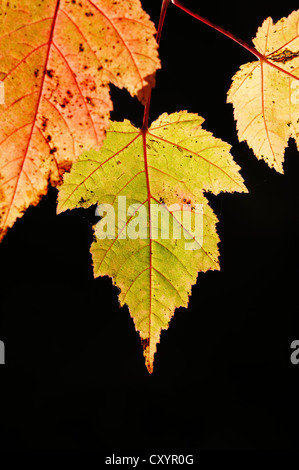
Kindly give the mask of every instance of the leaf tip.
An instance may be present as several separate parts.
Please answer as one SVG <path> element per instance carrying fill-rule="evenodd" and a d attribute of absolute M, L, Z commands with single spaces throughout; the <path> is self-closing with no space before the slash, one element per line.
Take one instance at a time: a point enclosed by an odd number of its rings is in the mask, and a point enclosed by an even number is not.
<path fill-rule="evenodd" d="M 146 367 L 149 374 L 152 374 L 153 372 L 153 363 L 147 362 L 146 363 Z"/>
<path fill-rule="evenodd" d="M 141 343 L 143 347 L 143 352 L 145 360 L 145 365 L 149 374 L 152 374 L 153 373 L 154 363 L 154 357 L 156 350 L 156 348 L 155 347 L 153 351 L 150 347 L 150 338 L 141 338 Z"/>

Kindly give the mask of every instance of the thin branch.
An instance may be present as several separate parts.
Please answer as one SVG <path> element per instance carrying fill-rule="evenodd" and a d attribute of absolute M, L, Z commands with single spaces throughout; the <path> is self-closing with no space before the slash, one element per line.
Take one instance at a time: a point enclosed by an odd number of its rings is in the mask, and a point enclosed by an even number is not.
<path fill-rule="evenodd" d="M 217 25 L 205 18 L 189 9 L 189 8 L 181 4 L 182 3 L 178 0 L 171 0 L 172 3 L 176 6 L 181 9 L 188 14 L 197 19 L 203 23 L 211 27 L 224 35 L 228 37 L 232 40 L 236 42 L 243 47 L 260 59 L 264 61 L 264 55 L 262 54 L 258 51 L 252 46 L 251 46 L 244 41 L 233 34 L 229 32 L 223 28 Z"/>
<path fill-rule="evenodd" d="M 157 31 L 156 40 L 159 45 L 161 37 L 161 36 L 165 18 L 168 7 L 170 5 L 171 1 L 172 0 L 163 0 L 162 3 L 160 14 L 158 27 Z M 148 128 L 149 112 L 151 100 L 151 91 L 150 91 L 148 99 L 144 109 L 143 123 L 142 126 L 142 132 L 146 132 Z"/>

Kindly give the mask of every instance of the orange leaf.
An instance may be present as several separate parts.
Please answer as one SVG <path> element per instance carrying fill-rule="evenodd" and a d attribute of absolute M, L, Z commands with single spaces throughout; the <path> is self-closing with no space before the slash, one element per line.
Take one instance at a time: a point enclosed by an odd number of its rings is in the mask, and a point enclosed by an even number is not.
<path fill-rule="evenodd" d="M 0 194 L 1 240 L 6 232 L 31 204 L 36 205 L 42 195 L 46 193 L 48 184 L 56 185 L 60 183 L 62 174 L 70 169 L 71 165 L 84 150 L 100 148 L 107 128 L 112 107 L 109 91 L 109 82 L 121 88 L 126 87 L 132 96 L 136 95 L 141 102 L 145 102 L 150 90 L 155 85 L 154 76 L 156 69 L 160 67 L 154 35 L 155 27 L 141 7 L 139 0 L 64 0 L 60 1 L 48 0 L 36 3 L 32 0 L 17 0 L 12 4 L 6 3 L 0 10 L 0 77 L 5 89 L 5 104 L 1 104 L 0 131 Z"/>

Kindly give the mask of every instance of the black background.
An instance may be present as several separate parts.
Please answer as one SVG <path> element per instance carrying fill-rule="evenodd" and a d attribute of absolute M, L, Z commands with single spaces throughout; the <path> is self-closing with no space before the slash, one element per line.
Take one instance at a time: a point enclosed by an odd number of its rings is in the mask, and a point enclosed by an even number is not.
<path fill-rule="evenodd" d="M 102 455 L 130 455 L 129 450 L 136 453 L 164 451 L 197 453 L 206 450 L 289 450 L 298 448 L 299 436 L 298 380 L 299 367 L 290 363 L 291 341 L 299 339 L 297 294 L 298 268 L 298 190 L 299 154 L 292 139 L 286 152 L 283 176 L 255 158 L 246 143 L 238 143 L 232 106 L 226 103 L 226 95 L 233 75 L 242 63 L 256 59 L 237 44 L 170 5 L 163 30 L 160 51 L 162 68 L 157 75 L 157 86 L 153 93 L 149 120 L 154 121 L 163 111 L 169 113 L 185 109 L 205 117 L 205 128 L 232 145 L 232 152 L 250 193 L 207 196 L 220 221 L 218 225 L 221 272 L 200 273 L 187 309 L 177 309 L 167 331 L 162 333 L 153 375 L 149 375 L 145 368 L 140 341 L 127 308 L 119 308 L 116 289 L 108 278 L 93 279 L 89 248 L 92 241 L 92 225 L 95 221 L 94 208 L 55 215 L 57 190 L 51 189 L 37 207 L 31 207 L 9 232 L 0 246 L 2 280 L 1 297 L 0 338 L 6 345 L 6 365 L 0 367 L 0 448 L 21 450 L 54 449 L 77 450 L 100 450 Z M 192 2 L 185 0 L 186 5 L 250 43 L 263 19 L 271 15 L 275 22 L 298 8 L 297 2 Z M 114 108 L 112 120 L 130 119 L 138 127 L 142 122 L 143 107 L 125 91 L 111 87 Z M 160 9 L 160 0 L 141 2 L 157 26 Z"/>

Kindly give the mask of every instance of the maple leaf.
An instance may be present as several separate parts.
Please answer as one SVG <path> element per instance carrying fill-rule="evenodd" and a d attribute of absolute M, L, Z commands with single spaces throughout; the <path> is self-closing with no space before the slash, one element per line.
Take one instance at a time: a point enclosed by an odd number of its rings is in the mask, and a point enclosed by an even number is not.
<path fill-rule="evenodd" d="M 272 18 L 267 18 L 259 29 L 253 41 L 259 56 L 259 61 L 251 62 L 241 66 L 240 70 L 234 75 L 232 84 L 228 93 L 228 101 L 234 105 L 234 115 L 237 122 L 238 136 L 240 141 L 245 140 L 253 150 L 258 159 L 264 159 L 270 167 L 274 167 L 277 171 L 283 173 L 283 167 L 284 153 L 290 137 L 294 138 L 298 148 L 299 122 L 299 34 L 298 30 L 299 10 L 273 24 Z"/>
<path fill-rule="evenodd" d="M 94 276 L 111 276 L 120 290 L 119 297 L 120 305 L 127 304 L 141 338 L 148 370 L 152 373 L 154 357 L 162 328 L 166 329 L 176 307 L 187 307 L 192 285 L 196 282 L 198 272 L 219 269 L 216 225 L 217 219 L 208 203 L 203 191 L 209 191 L 217 194 L 222 191 L 247 192 L 237 166 L 229 152 L 230 146 L 202 128 L 203 117 L 183 111 L 172 115 L 162 114 L 147 131 L 138 130 L 128 121 L 112 122 L 101 150 L 85 152 L 73 166 L 70 173 L 64 175 L 64 180 L 59 190 L 57 213 L 68 209 L 100 203 L 106 204 L 99 215 L 107 214 L 95 226 L 95 240 L 91 247 Z M 196 229 L 196 216 L 202 214 L 202 232 Z M 158 211 L 161 219 L 170 221 L 170 227 L 159 222 Z M 188 222 L 187 214 L 193 217 L 192 224 Z M 107 224 L 107 229 L 103 236 L 102 231 Z M 125 203 L 128 209 L 121 207 Z"/>
<path fill-rule="evenodd" d="M 107 128 L 112 107 L 109 91 L 109 82 L 121 88 L 126 87 L 132 96 L 137 95 L 141 102 L 145 103 L 151 89 L 154 85 L 154 73 L 160 66 L 155 38 L 155 27 L 141 7 L 140 0 L 49 0 L 36 3 L 31 0 L 17 0 L 13 3 L 3 2 L 0 8 L 0 79 L 5 89 L 5 104 L 1 104 L 0 129 L 0 194 L 1 238 L 30 204 L 37 204 L 41 196 L 47 192 L 48 183 L 55 185 L 60 183 L 63 172 L 69 170 L 71 165 L 85 149 L 100 148 Z"/>

